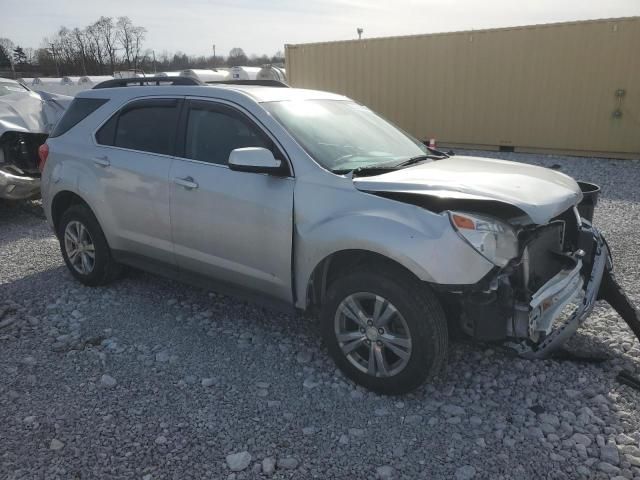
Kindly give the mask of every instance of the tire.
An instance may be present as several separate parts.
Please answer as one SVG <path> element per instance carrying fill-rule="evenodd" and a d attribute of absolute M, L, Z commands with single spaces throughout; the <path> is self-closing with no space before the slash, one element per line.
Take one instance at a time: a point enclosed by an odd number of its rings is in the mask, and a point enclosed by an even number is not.
<path fill-rule="evenodd" d="M 356 383 L 378 393 L 393 395 L 408 393 L 439 373 L 446 363 L 448 344 L 448 332 L 446 319 L 440 303 L 429 287 L 398 268 L 383 264 L 360 269 L 343 275 L 330 284 L 320 315 L 323 339 L 332 358 L 343 373 Z M 366 330 L 362 321 L 355 321 L 352 299 L 364 314 L 368 321 Z M 389 310 L 389 305 L 397 311 L 387 320 Z M 381 304 L 376 316 L 376 303 Z M 372 358 L 375 365 L 372 372 L 371 364 Z"/>
<path fill-rule="evenodd" d="M 76 204 L 67 209 L 62 215 L 59 223 L 57 232 L 63 258 L 71 274 L 82 283 L 88 286 L 96 286 L 105 285 L 116 279 L 121 271 L 120 265 L 116 263 L 112 257 L 110 249 L 103 232 L 94 214 L 88 206 Z M 79 224 L 87 233 L 80 236 L 84 239 L 82 250 L 90 260 L 90 254 L 93 250 L 93 261 L 88 263 L 88 268 L 82 268 L 85 264 L 78 260 L 79 254 L 73 255 L 72 247 L 73 243 L 72 237 L 66 236 L 68 228 L 72 235 L 78 232 Z"/>

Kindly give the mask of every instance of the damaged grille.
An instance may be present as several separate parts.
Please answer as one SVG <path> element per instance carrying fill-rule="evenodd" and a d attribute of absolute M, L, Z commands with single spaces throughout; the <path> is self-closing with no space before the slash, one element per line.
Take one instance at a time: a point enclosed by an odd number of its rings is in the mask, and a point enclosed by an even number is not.
<path fill-rule="evenodd" d="M 530 292 L 535 292 L 564 268 L 566 264 L 566 258 L 563 254 L 563 250 L 565 226 L 564 222 L 557 221 L 531 231 L 522 241 L 523 249 L 523 261 L 521 267 L 521 275 L 523 286 Z"/>

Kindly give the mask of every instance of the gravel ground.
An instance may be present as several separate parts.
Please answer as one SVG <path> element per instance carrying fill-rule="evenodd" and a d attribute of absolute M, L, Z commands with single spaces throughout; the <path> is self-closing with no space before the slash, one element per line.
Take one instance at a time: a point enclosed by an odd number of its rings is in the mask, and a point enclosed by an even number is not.
<path fill-rule="evenodd" d="M 402 398 L 381 397 L 354 387 L 337 373 L 321 344 L 315 320 L 278 314 L 246 303 L 135 271 L 108 288 L 93 289 L 80 286 L 65 270 L 56 241 L 43 220 L 38 202 L 0 207 L 0 479 L 173 478 L 447 478 L 464 479 L 619 478 L 640 479 L 640 393 L 616 382 L 615 375 L 623 367 L 640 375 L 640 348 L 628 328 L 607 305 L 601 305 L 572 341 L 573 349 L 607 355 L 604 363 L 528 361 L 507 356 L 498 348 L 457 342 L 451 346 L 449 367 L 442 379 Z M 640 237 L 640 162 L 511 154 L 490 154 L 513 160 L 560 166 L 565 173 L 603 185 L 603 195 L 595 219 L 607 234 L 615 257 L 618 277 L 636 303 L 640 303 L 639 265 Z"/>

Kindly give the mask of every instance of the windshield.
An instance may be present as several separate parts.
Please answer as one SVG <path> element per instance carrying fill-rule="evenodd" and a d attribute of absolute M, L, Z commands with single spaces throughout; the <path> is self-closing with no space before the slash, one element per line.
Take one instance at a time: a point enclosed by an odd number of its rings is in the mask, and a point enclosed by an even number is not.
<path fill-rule="evenodd" d="M 351 101 L 339 100 L 294 100 L 264 103 L 263 107 L 273 115 L 307 152 L 321 165 L 329 170 L 340 173 L 364 167 L 368 168 L 423 156 L 428 153 L 425 146 L 363 106 Z"/>

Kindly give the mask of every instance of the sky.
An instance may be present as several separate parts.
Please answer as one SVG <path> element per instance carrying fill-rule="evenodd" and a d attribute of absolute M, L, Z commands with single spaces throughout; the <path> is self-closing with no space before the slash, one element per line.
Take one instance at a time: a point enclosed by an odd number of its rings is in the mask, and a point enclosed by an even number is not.
<path fill-rule="evenodd" d="M 364 28 L 363 38 L 501 27 L 567 21 L 640 15 L 640 0 L 335 0 L 100 0 L 0 0 L 0 37 L 8 37 L 20 46 L 38 48 L 45 36 L 54 34 L 59 27 L 84 27 L 102 16 L 129 16 L 136 25 L 144 26 L 148 31 L 144 47 L 152 49 L 158 54 L 164 51 L 171 53 L 179 51 L 195 55 L 210 55 L 214 43 L 218 55 L 226 55 L 231 48 L 240 47 L 248 54 L 273 54 L 288 44 L 351 39 L 357 38 L 356 28 Z"/>

